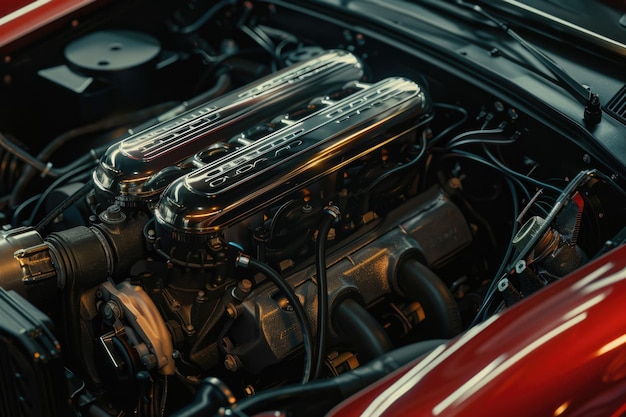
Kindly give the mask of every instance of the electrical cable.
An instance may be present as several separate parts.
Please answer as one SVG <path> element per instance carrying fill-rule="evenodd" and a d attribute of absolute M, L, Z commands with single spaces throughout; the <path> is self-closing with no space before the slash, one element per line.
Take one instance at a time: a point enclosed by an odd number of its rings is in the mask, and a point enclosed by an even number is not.
<path fill-rule="evenodd" d="M 544 233 L 544 228 L 548 226 L 554 219 L 564 205 L 566 200 L 569 199 L 576 189 L 586 183 L 589 179 L 594 177 L 599 178 L 605 181 L 609 184 L 624 197 L 626 197 L 626 191 L 622 188 L 610 177 L 605 174 L 594 169 L 595 170 L 582 171 L 574 178 L 569 182 L 567 186 L 562 192 L 545 217 L 545 221 L 543 226 L 525 246 L 524 248 L 520 249 L 507 268 L 507 262 L 512 252 L 512 240 L 516 232 L 516 227 L 513 228 L 512 238 L 504 258 L 503 262 L 491 283 L 487 291 L 483 302 L 471 325 L 472 326 L 485 319 L 499 281 L 506 276 L 505 271 L 509 269 L 519 261 L 524 258 L 530 249 L 534 247 L 537 241 Z M 514 204 L 514 211 L 517 210 L 517 204 Z"/>
<path fill-rule="evenodd" d="M 268 234 L 269 237 L 267 243 L 268 247 L 272 247 L 272 237 L 276 235 L 276 229 L 277 225 L 284 214 L 288 212 L 290 208 L 294 203 L 300 205 L 300 200 L 295 200 L 291 199 L 284 202 L 286 203 L 281 204 L 272 217 L 270 222 Z"/>
<path fill-rule="evenodd" d="M 483 149 L 486 155 L 491 159 L 494 164 L 498 166 L 501 170 L 510 175 L 518 178 L 522 180 L 530 182 L 538 186 L 555 192 L 560 194 L 564 191 L 559 188 L 523 174 L 517 172 L 513 170 L 506 166 L 493 155 L 487 148 L 483 146 Z"/>
<path fill-rule="evenodd" d="M 239 255 L 236 260 L 236 264 L 241 267 L 250 268 L 262 273 L 268 279 L 280 290 L 287 299 L 293 309 L 301 329 L 305 353 L 304 370 L 302 380 L 302 384 L 306 384 L 311 380 L 312 372 L 314 348 L 311 326 L 307 315 L 298 297 L 292 288 L 290 287 L 279 273 L 267 265 L 245 255 Z"/>
<path fill-rule="evenodd" d="M 500 128 L 494 129 L 481 129 L 463 132 L 454 137 L 448 141 L 445 147 L 446 150 L 449 150 L 457 146 L 459 142 L 463 142 L 469 140 L 475 140 L 479 142 L 485 141 L 484 137 L 491 135 L 497 135 L 502 134 L 504 130 Z"/>
<path fill-rule="evenodd" d="M 282 65 L 279 58 L 276 54 L 277 49 L 273 42 L 265 36 L 259 35 L 258 31 L 246 25 L 240 25 L 239 28 L 241 31 L 247 35 L 264 50 L 269 54 L 272 59 L 272 71 L 276 71 L 278 69 L 278 65 Z"/>
<path fill-rule="evenodd" d="M 27 225 L 31 225 L 34 224 L 36 216 L 49 194 L 60 185 L 65 182 L 70 180 L 81 181 L 89 177 L 91 173 L 82 171 L 91 170 L 98 160 L 98 156 L 108 148 L 108 145 L 104 145 L 97 149 L 91 151 L 66 166 L 63 170 L 67 168 L 74 168 L 63 174 L 47 187 L 45 191 L 38 196 L 37 203 L 30 214 Z"/>
<path fill-rule="evenodd" d="M 475 154 L 460 150 L 455 150 L 446 154 L 445 157 L 460 157 L 474 161 L 491 168 L 495 170 L 504 174 L 503 170 L 498 166 Z M 529 200 L 531 199 L 531 194 L 521 181 L 520 179 L 514 176 L 509 175 L 508 178 L 516 184 L 524 193 L 526 198 Z"/>
<path fill-rule="evenodd" d="M 368 193 L 376 186 L 386 179 L 395 174 L 411 167 L 415 166 L 421 159 L 426 152 L 427 142 L 425 135 L 421 135 L 420 138 L 421 142 L 420 142 L 418 154 L 415 157 L 405 164 L 399 165 L 385 172 L 379 176 L 368 185 L 363 191 L 363 193 Z M 434 116 L 430 114 L 428 117 L 418 123 L 414 128 L 418 128 L 428 123 L 433 120 Z"/>
<path fill-rule="evenodd" d="M 462 107 L 446 103 L 441 103 L 433 103 L 433 108 L 440 108 L 452 110 L 459 112 L 462 116 L 459 120 L 450 125 L 435 136 L 430 139 L 428 145 L 432 146 L 438 142 L 449 133 L 463 124 L 467 121 L 468 111 Z"/>
<path fill-rule="evenodd" d="M 484 316 L 487 312 L 497 288 L 497 284 L 504 275 L 504 272 L 513 251 L 513 240 L 517 232 L 517 224 L 514 222 L 512 226 L 511 235 L 508 246 L 501 263 L 498 269 L 490 283 L 482 303 L 478 311 L 470 325 L 472 327 L 480 322 L 484 320 Z M 513 208 L 513 219 L 517 219 L 519 211 L 518 196 L 513 183 L 509 178 L 505 178 L 506 181 L 511 193 Z"/>
<path fill-rule="evenodd" d="M 516 142 L 518 138 L 514 136 L 509 139 L 498 139 L 478 138 L 474 138 L 462 140 L 457 141 L 449 146 L 445 148 L 450 149 L 454 147 L 458 147 L 467 145 L 472 144 L 481 144 L 485 145 L 486 144 L 505 145 L 512 144 Z"/>
<path fill-rule="evenodd" d="M 26 208 L 32 204 L 36 203 L 40 198 L 41 194 L 37 194 L 32 196 L 18 205 L 13 212 L 11 224 L 15 227 L 19 225 L 20 217 L 22 213 Z"/>
<path fill-rule="evenodd" d="M 318 304 L 317 319 L 317 333 L 316 354 L 313 369 L 313 379 L 319 379 L 325 360 L 329 323 L 328 288 L 328 283 L 326 267 L 326 244 L 327 236 L 333 223 L 340 215 L 339 209 L 335 206 L 328 206 L 322 212 L 323 217 L 318 230 L 315 253 L 317 281 L 317 300 Z"/>

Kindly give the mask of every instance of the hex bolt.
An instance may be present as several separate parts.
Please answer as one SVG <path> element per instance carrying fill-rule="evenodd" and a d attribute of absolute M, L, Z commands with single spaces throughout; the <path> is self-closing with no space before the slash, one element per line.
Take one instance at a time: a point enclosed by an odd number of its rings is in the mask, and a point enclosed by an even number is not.
<path fill-rule="evenodd" d="M 252 288 L 252 283 L 249 279 L 244 279 L 239 282 L 238 282 L 237 286 L 233 288 L 232 295 L 234 298 L 240 301 L 244 300 L 250 292 Z"/>
<path fill-rule="evenodd" d="M 145 367 L 149 370 L 154 369 L 158 364 L 157 357 L 153 354 L 147 354 L 143 356 L 142 356 L 141 360 Z"/>
<path fill-rule="evenodd" d="M 236 372 L 240 369 L 242 365 L 240 360 L 236 355 L 228 354 L 225 357 L 224 361 L 224 365 L 226 369 L 232 372 Z"/>
<path fill-rule="evenodd" d="M 197 292 L 196 297 L 195 299 L 196 303 L 202 303 L 207 300 L 207 299 L 206 295 L 204 291 L 201 290 Z"/>
<path fill-rule="evenodd" d="M 102 314 L 105 320 L 111 320 L 114 318 L 114 314 L 112 309 L 108 303 L 105 303 L 102 307 Z"/>
<path fill-rule="evenodd" d="M 254 236 L 253 234 L 254 239 L 258 242 L 267 242 L 267 241 L 269 237 L 269 230 L 263 227 L 257 227 L 254 232 Z"/>
<path fill-rule="evenodd" d="M 102 313 L 103 313 L 105 319 L 110 320 L 121 319 L 123 314 L 120 306 L 117 302 L 113 300 L 109 300 L 103 307 Z"/>
<path fill-rule="evenodd" d="M 230 318 L 235 319 L 237 318 L 238 314 L 237 309 L 235 305 L 231 303 L 229 303 L 226 307 L 225 309 L 226 313 Z"/>
<path fill-rule="evenodd" d="M 449 185 L 451 189 L 458 190 L 463 188 L 461 180 L 457 177 L 453 177 L 448 180 L 448 185 Z"/>

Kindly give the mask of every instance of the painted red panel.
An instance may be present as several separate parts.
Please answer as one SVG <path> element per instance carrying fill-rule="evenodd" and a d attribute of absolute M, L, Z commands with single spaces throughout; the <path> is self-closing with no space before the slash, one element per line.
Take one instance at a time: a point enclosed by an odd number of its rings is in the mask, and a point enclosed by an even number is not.
<path fill-rule="evenodd" d="M 87 5 L 95 2 L 95 0 L 32 0 L 28 1 L 20 0 L 2 0 L 0 23 L 0 47 L 3 47 L 14 42 L 27 35 Z"/>
<path fill-rule="evenodd" d="M 566 416 L 574 417 L 619 416 L 626 412 L 626 246 L 622 246 L 504 312 L 502 315 L 474 328 L 387 379 L 347 400 L 329 414 L 333 416 Z"/>
<path fill-rule="evenodd" d="M 37 0 L 4 0 L 0 5 L 0 17 L 8 15 L 10 13 L 20 9 L 27 5 L 32 3 Z"/>

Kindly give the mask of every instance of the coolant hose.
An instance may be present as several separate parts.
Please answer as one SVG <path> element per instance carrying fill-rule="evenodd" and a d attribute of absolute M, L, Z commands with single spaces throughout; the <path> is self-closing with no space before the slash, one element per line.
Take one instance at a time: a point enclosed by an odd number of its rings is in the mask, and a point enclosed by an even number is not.
<path fill-rule="evenodd" d="M 250 257 L 241 254 L 236 261 L 237 265 L 241 267 L 250 268 L 262 273 L 268 279 L 283 293 L 292 307 L 301 328 L 305 353 L 305 360 L 302 384 L 306 384 L 311 379 L 313 360 L 313 343 L 311 326 L 307 315 L 303 307 L 294 291 L 278 272 L 267 265 Z"/>
<path fill-rule="evenodd" d="M 398 284 L 408 298 L 419 300 L 426 315 L 425 323 L 429 337 L 440 338 L 450 338 L 462 332 L 462 324 L 458 306 L 451 292 L 442 280 L 431 270 L 415 259 L 409 258 L 403 263 L 398 272 Z"/>
<path fill-rule="evenodd" d="M 315 255 L 316 256 L 317 296 L 318 307 L 317 316 L 317 334 L 316 353 L 314 361 L 313 374 L 313 379 L 319 378 L 322 369 L 325 361 L 327 336 L 328 332 L 328 317 L 329 313 L 328 302 L 328 287 L 326 265 L 326 244 L 327 236 L 333 223 L 339 217 L 339 208 L 332 206 L 324 209 L 322 213 L 323 217 L 318 230 Z"/>
<path fill-rule="evenodd" d="M 313 381 L 305 385 L 294 384 L 262 392 L 242 400 L 235 405 L 235 415 L 254 415 L 263 411 L 296 409 L 306 404 L 308 415 L 322 415 L 341 401 L 382 378 L 440 345 L 446 342 L 446 340 L 428 340 L 409 345 L 389 352 L 377 358 L 365 365 L 331 379 Z M 188 417 L 182 415 L 176 417 Z"/>
<path fill-rule="evenodd" d="M 347 298 L 338 304 L 334 310 L 334 318 L 338 328 L 350 341 L 352 345 L 356 348 L 361 363 L 366 363 L 379 356 L 393 349 L 393 345 L 387 334 L 380 324 L 363 306 L 353 299 Z"/>

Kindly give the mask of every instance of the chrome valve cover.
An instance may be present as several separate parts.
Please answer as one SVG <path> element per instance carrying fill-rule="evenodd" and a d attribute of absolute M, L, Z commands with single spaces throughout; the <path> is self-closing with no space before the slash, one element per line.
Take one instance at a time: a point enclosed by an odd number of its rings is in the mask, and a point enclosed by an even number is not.
<path fill-rule="evenodd" d="M 347 82 L 360 79 L 363 74 L 361 63 L 355 56 L 345 51 L 333 50 L 311 59 L 291 66 L 194 108 L 171 120 L 166 121 L 139 132 L 111 146 L 101 160 L 93 175 L 96 191 L 105 201 L 125 206 L 133 206 L 143 202 L 154 201 L 173 177 L 185 174 L 183 168 L 187 168 L 186 159 L 220 141 L 224 141 L 242 130 L 277 114 L 277 108 L 284 108 L 308 101 L 315 96 L 327 93 L 342 86 Z"/>
<path fill-rule="evenodd" d="M 430 101 L 419 84 L 403 78 L 388 78 L 373 84 L 356 83 L 346 88 L 351 94 L 334 102 L 326 98 L 319 110 L 266 136 L 236 150 L 174 181 L 164 192 L 156 208 L 157 226 L 181 236 L 213 234 L 239 222 L 295 192 L 329 175 L 414 130 L 420 121 L 430 111 Z"/>

